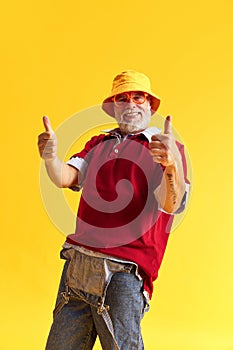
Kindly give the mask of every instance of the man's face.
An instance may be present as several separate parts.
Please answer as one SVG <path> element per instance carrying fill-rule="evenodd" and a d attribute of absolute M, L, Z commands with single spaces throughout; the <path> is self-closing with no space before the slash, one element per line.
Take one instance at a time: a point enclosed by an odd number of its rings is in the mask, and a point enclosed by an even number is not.
<path fill-rule="evenodd" d="M 121 130 L 123 134 L 134 133 L 139 132 L 147 128 L 149 124 L 151 116 L 151 108 L 148 96 L 141 92 L 128 92 L 117 95 L 115 99 L 114 106 L 115 118 L 118 123 Z M 142 103 L 140 102 L 145 101 Z"/>

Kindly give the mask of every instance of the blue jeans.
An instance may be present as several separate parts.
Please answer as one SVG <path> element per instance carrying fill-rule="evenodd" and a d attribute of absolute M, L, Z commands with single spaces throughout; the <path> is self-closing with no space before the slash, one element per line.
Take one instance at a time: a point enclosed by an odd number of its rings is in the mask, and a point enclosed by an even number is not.
<path fill-rule="evenodd" d="M 96 303 L 98 302 L 98 297 L 80 291 L 79 296 L 70 289 L 70 299 L 58 313 L 54 319 L 47 342 L 46 350 L 89 350 L 93 348 L 97 335 L 99 336 L 100 342 L 104 350 L 115 350 L 113 339 L 102 316 L 97 313 Z M 144 298 L 142 292 L 142 282 L 136 277 L 134 273 L 116 272 L 112 277 L 107 289 L 105 301 L 105 305 L 109 305 L 109 314 L 113 325 L 115 338 L 120 350 L 143 350 L 144 348 L 141 333 L 140 322 L 144 313 Z M 60 284 L 56 305 L 58 305 L 62 297 L 61 292 L 65 292 L 66 273 L 69 261 L 65 262 Z"/>

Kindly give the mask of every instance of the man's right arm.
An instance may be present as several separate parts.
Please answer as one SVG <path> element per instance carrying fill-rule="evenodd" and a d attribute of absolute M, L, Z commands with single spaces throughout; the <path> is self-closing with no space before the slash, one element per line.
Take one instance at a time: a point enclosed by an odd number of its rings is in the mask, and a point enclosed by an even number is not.
<path fill-rule="evenodd" d="M 52 128 L 48 117 L 43 117 L 43 121 L 45 129 L 45 132 L 44 132 L 38 136 L 38 146 L 40 155 L 42 159 L 44 159 L 47 172 L 50 178 L 55 185 L 60 188 L 65 187 L 69 187 L 78 184 L 80 174 L 77 169 L 67 164 L 60 160 L 57 156 L 57 139 L 55 134 Z"/>

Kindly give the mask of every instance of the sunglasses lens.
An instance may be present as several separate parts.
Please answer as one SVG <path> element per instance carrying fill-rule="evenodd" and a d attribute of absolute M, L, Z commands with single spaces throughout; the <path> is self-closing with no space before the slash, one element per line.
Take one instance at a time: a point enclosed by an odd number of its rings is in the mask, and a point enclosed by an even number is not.
<path fill-rule="evenodd" d="M 126 94 L 119 94 L 115 96 L 115 102 L 118 104 L 122 104 L 128 101 L 128 95 Z"/>
<path fill-rule="evenodd" d="M 132 98 L 135 103 L 140 104 L 144 103 L 146 98 L 145 94 L 142 92 L 135 92 L 133 93 L 132 94 Z"/>
<path fill-rule="evenodd" d="M 117 106 L 119 106 L 125 103 L 130 101 L 130 98 L 134 103 L 138 104 L 142 104 L 145 102 L 147 94 L 143 93 L 145 92 L 136 91 L 135 92 L 123 93 L 119 94 L 114 96 L 114 101 Z"/>

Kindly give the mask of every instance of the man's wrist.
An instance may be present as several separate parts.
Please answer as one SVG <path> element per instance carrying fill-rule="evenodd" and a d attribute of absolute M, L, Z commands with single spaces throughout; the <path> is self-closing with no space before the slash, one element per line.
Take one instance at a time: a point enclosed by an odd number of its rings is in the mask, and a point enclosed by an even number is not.
<path fill-rule="evenodd" d="M 184 166 L 182 164 L 182 160 L 181 156 L 179 152 L 176 153 L 178 154 L 176 154 L 171 162 L 165 166 L 166 170 L 175 171 L 176 171 Z"/>
<path fill-rule="evenodd" d="M 45 161 L 45 165 L 51 165 L 51 164 L 56 162 L 58 158 L 56 155 L 55 157 L 46 159 L 43 161 Z"/>

